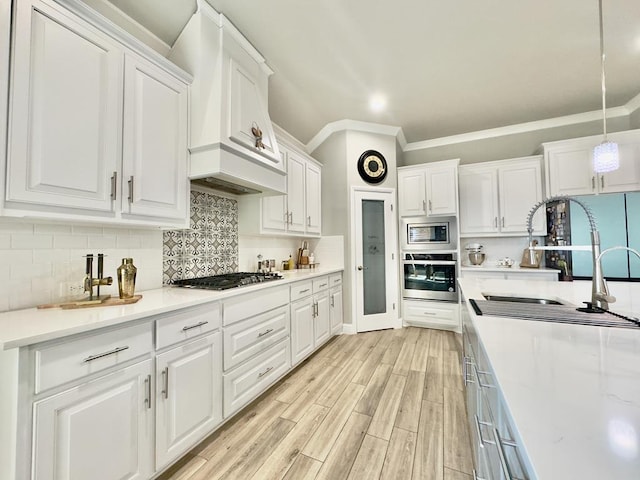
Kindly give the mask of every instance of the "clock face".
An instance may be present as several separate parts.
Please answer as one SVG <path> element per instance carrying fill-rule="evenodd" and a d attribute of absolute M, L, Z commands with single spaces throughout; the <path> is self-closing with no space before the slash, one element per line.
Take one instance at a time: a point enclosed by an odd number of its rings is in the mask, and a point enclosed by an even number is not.
<path fill-rule="evenodd" d="M 387 162 L 381 153 L 373 150 L 368 150 L 361 155 L 358 161 L 358 170 L 361 177 L 365 182 L 376 184 L 382 182 L 385 178 L 387 174 Z"/>

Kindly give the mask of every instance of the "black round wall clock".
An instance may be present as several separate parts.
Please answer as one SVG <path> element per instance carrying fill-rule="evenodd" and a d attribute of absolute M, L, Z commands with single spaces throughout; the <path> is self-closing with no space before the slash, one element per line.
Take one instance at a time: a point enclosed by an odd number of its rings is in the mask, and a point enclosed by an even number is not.
<path fill-rule="evenodd" d="M 365 182 L 373 184 L 381 183 L 385 178 L 387 174 L 387 162 L 382 154 L 374 150 L 367 150 L 359 157 L 358 164 L 358 171 L 361 177 Z"/>

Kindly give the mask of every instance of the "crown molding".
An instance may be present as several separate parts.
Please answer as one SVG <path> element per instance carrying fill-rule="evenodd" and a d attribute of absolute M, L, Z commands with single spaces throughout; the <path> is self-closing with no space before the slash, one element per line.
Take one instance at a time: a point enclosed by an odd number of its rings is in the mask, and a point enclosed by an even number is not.
<path fill-rule="evenodd" d="M 383 135 L 395 136 L 403 151 L 407 143 L 401 127 L 345 119 L 338 121 L 329 123 L 322 128 L 306 145 L 307 150 L 310 154 L 334 133 L 347 130 Z"/>
<path fill-rule="evenodd" d="M 629 100 L 625 106 L 628 110 L 628 113 L 631 114 L 640 108 L 640 93 L 637 95 Z"/>
<path fill-rule="evenodd" d="M 492 138 L 546 129 L 602 120 L 602 111 L 594 111 L 542 120 L 483 130 L 433 139 L 417 142 L 408 143 L 404 151 L 406 152 L 455 144 Z M 630 113 L 626 105 L 624 106 L 611 108 L 606 111 L 607 118 L 611 118 L 627 116 Z"/>
<path fill-rule="evenodd" d="M 306 145 L 300 141 L 280 126 L 273 121 L 272 124 L 278 142 L 282 142 L 286 143 L 290 147 L 295 148 L 307 154 L 308 152 Z"/>

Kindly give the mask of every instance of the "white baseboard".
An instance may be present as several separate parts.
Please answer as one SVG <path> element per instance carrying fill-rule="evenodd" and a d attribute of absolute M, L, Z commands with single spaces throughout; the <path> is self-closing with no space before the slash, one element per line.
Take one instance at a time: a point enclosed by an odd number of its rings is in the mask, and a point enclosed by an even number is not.
<path fill-rule="evenodd" d="M 349 335 L 357 333 L 356 328 L 354 324 L 343 324 L 342 329 L 342 334 L 349 334 Z"/>

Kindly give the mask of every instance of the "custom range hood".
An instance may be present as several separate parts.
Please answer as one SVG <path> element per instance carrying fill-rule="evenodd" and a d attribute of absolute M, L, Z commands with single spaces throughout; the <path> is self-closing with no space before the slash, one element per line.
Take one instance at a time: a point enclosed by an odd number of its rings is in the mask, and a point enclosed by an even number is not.
<path fill-rule="evenodd" d="M 214 10 L 203 0 L 197 0 L 197 10 L 187 24 L 172 48 L 169 58 L 194 76 L 190 91 L 190 177 L 192 182 L 235 194 L 247 194 L 278 195 L 286 193 L 286 174 L 267 109 L 268 89 L 268 77 L 273 73 L 259 53 L 225 17 Z"/>

